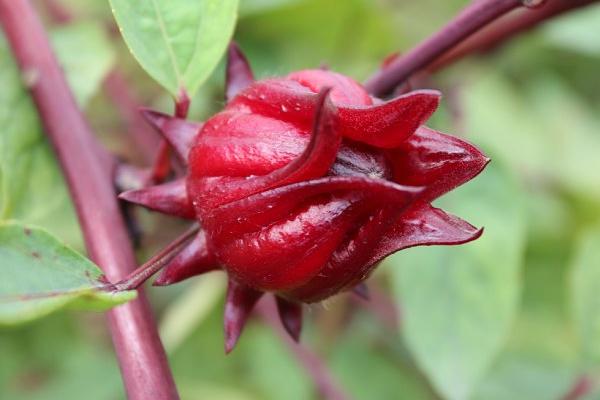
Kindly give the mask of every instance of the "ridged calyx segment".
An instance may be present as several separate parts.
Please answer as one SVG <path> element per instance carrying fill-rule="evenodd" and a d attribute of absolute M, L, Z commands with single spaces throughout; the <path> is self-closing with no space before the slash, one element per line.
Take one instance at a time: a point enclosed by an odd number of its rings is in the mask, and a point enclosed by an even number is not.
<path fill-rule="evenodd" d="M 253 75 L 245 58 L 236 46 L 232 45 L 229 52 L 225 109 L 202 124 L 191 123 L 151 111 L 144 112 L 149 122 L 162 132 L 190 167 L 185 178 L 162 185 L 124 193 L 121 197 L 161 212 L 199 221 L 203 230 L 163 271 L 155 284 L 166 285 L 215 269 L 223 269 L 230 276 L 225 315 L 226 349 L 230 350 L 236 342 L 250 311 L 263 292 L 276 295 L 281 318 L 291 337 L 298 338 L 301 326 L 302 303 L 320 301 L 341 291 L 352 290 L 367 297 L 363 282 L 382 259 L 399 250 L 417 245 L 461 244 L 478 238 L 483 231 L 429 204 L 435 199 L 476 176 L 489 161 L 478 149 L 462 140 L 433 130 L 423 125 L 439 105 L 440 93 L 432 90 L 419 90 L 385 101 L 370 96 L 362 86 L 345 76 L 325 70 L 303 70 L 284 77 L 253 81 Z"/>

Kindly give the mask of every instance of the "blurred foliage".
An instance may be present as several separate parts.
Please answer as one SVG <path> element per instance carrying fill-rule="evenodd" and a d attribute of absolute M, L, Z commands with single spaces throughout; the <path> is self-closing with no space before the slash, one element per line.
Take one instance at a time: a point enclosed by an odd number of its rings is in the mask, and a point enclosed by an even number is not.
<path fill-rule="evenodd" d="M 468 399 L 505 340 L 516 310 L 521 287 L 519 272 L 522 267 L 525 229 L 522 194 L 512 179 L 502 172 L 501 163 L 497 161 L 486 170 L 486 179 L 478 179 L 446 196 L 441 203 L 444 209 L 467 217 L 475 225 L 486 227 L 484 235 L 476 241 L 460 247 L 424 247 L 409 249 L 389 258 L 387 262 L 396 266 L 392 271 L 399 304 L 405 309 L 403 332 L 407 344 L 414 354 L 417 362 L 432 380 L 433 384 L 450 399 Z"/>
<path fill-rule="evenodd" d="M 598 250 L 600 214 L 600 50 L 598 43 L 600 7 L 592 7 L 556 20 L 519 37 L 491 53 L 471 57 L 428 79 L 427 85 L 444 91 L 443 105 L 431 122 L 435 128 L 465 137 L 485 150 L 493 160 L 492 165 L 471 183 L 438 202 L 456 214 L 487 229 L 480 241 L 462 247 L 411 249 L 388 259 L 375 274 L 376 288 L 396 300 L 402 319 L 399 333 L 345 295 L 309 309 L 303 341 L 322 356 L 342 385 L 358 399 L 404 399 L 559 400 L 584 372 L 599 386 L 597 289 L 600 285 Z M 260 78 L 324 64 L 362 80 L 375 70 L 384 56 L 396 51 L 404 51 L 448 20 L 469 1 L 345 0 L 241 0 L 236 36 Z M 198 280 L 168 288 L 149 290 L 171 351 L 170 358 L 183 399 L 318 399 L 308 375 L 272 330 L 261 322 L 251 323 L 233 354 L 224 357 L 221 326 L 222 301 L 218 287 L 202 296 L 197 294 L 204 281 Z M 101 316 L 69 312 L 20 327 L 0 331 L 0 399 L 123 399 L 118 370 Z M 19 80 L 3 45 L 0 100 L 12 108 L 0 107 L 0 179 L 3 187 L 2 212 L 42 225 L 69 243 L 77 239 L 65 190 L 28 99 L 14 83 Z M 114 55 L 132 90 L 144 104 L 171 111 L 171 98 L 139 67 L 115 32 L 110 40 L 92 52 L 90 66 L 74 65 L 81 76 L 70 84 L 82 90 L 81 99 L 94 127 L 113 150 L 134 159 L 134 149 L 122 140 L 127 128 L 99 82 Z M 194 96 L 191 116 L 205 118 L 223 105 L 222 64 Z M 61 0 L 73 13 L 78 24 L 114 27 L 108 2 L 85 0 Z M 159 216 L 142 214 L 147 254 L 175 235 L 174 227 Z M 96 49 L 98 34 L 55 27 L 54 39 L 64 41 L 64 63 L 82 44 Z M 18 156 L 2 151 L 14 137 L 20 140 Z M 53 211 L 35 213 L 42 203 Z M 72 57 L 76 63 L 85 63 L 87 57 Z M 18 194 L 18 200 L 7 200 L 7 193 Z M 599 398 L 596 390 L 588 398 Z"/>

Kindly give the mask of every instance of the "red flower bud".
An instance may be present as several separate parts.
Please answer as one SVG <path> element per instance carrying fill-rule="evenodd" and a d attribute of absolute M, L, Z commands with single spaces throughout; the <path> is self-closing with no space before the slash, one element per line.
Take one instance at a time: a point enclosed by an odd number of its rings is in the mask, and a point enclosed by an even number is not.
<path fill-rule="evenodd" d="M 166 285 L 218 268 L 227 272 L 230 282 L 225 313 L 226 349 L 232 348 L 252 307 L 264 292 L 276 294 L 282 321 L 293 337 L 298 337 L 301 324 L 301 303 L 320 301 L 339 292 L 358 287 L 361 294 L 367 295 L 362 284 L 383 257 L 402 249 L 417 245 L 460 244 L 476 239 L 483 231 L 430 205 L 431 201 L 474 177 L 489 161 L 479 150 L 464 141 L 432 130 L 422 125 L 436 109 L 441 94 L 432 90 L 420 90 L 386 101 L 371 97 L 362 86 L 345 76 L 324 70 L 304 70 L 282 77 L 254 82 L 246 60 L 236 47 L 231 46 L 227 74 L 227 107 L 203 124 L 196 124 L 152 111 L 145 111 L 145 116 L 169 141 L 182 159 L 188 162 L 189 172 L 185 178 L 162 185 L 125 193 L 120 197 L 161 212 L 199 221 L 202 231 L 162 272 L 155 284 Z"/>

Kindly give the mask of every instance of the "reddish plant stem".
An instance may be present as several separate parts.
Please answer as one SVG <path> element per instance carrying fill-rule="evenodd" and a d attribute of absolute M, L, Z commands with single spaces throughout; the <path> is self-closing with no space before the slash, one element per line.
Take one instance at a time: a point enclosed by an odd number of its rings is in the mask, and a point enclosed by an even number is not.
<path fill-rule="evenodd" d="M 294 355 L 306 372 L 313 380 L 322 398 L 329 400 L 350 400 L 351 397 L 343 391 L 341 387 L 321 360 L 307 348 L 301 344 L 294 341 L 284 329 L 281 324 L 273 296 L 266 296 L 257 304 L 256 309 L 263 320 L 273 329 Z"/>
<path fill-rule="evenodd" d="M 569 390 L 560 400 L 579 400 L 584 398 L 588 394 L 592 391 L 593 387 L 593 382 L 587 375 L 583 375 L 577 379 L 573 385 Z"/>
<path fill-rule="evenodd" d="M 478 30 L 505 14 L 523 5 L 523 0 L 478 0 L 471 3 L 443 28 L 416 46 L 406 54 L 398 58 L 376 73 L 366 81 L 365 86 L 370 93 L 379 96 L 383 96 L 391 92 L 399 85 L 405 82 L 412 74 L 426 67 L 438 57 Z"/>
<path fill-rule="evenodd" d="M 136 289 L 140 287 L 144 283 L 161 269 L 180 252 L 185 245 L 194 237 L 199 230 L 198 225 L 193 226 L 162 250 L 119 282 L 113 285 L 108 285 L 108 289 L 115 291 L 124 291 Z"/>
<path fill-rule="evenodd" d="M 177 118 L 185 119 L 187 118 L 191 102 L 191 101 L 185 89 L 181 89 L 179 95 L 175 100 L 175 105 L 174 116 Z"/>
<path fill-rule="evenodd" d="M 113 189 L 111 172 L 101 160 L 97 144 L 87 122 L 78 108 L 57 61 L 51 49 L 43 27 L 31 4 L 26 0 L 0 0 L 0 21 L 22 72 L 35 77 L 29 87 L 48 136 L 57 155 L 66 178 L 77 212 L 90 258 L 100 266 L 110 281 L 118 281 L 136 266 L 135 259 Z M 138 299 L 109 311 L 108 319 L 128 398 L 133 400 L 158 399 L 177 399 L 178 395 L 150 309 L 144 294 L 140 293 Z"/>
<path fill-rule="evenodd" d="M 447 52 L 437 59 L 428 69 L 429 72 L 433 72 L 442 68 L 470 54 L 487 51 L 524 32 L 556 16 L 597 2 L 599 0 L 550 0 L 539 9 L 535 10 L 523 9 L 507 15 L 490 24 L 459 44 L 451 50 Z"/>

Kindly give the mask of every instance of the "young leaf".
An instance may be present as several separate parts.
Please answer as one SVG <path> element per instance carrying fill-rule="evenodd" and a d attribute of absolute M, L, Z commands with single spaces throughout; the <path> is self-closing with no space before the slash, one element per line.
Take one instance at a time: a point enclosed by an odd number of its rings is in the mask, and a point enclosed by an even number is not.
<path fill-rule="evenodd" d="M 572 284 L 571 295 L 574 308 L 574 315 L 581 345 L 581 351 L 586 362 L 596 367 L 600 364 L 600 298 L 598 294 L 600 290 L 600 246 L 600 224 L 584 234 L 581 238 L 576 249 L 572 267 Z"/>
<path fill-rule="evenodd" d="M 444 200 L 445 208 L 477 225 L 486 227 L 483 236 L 473 243 L 456 247 L 422 247 L 401 252 L 393 258 L 394 283 L 399 303 L 404 311 L 403 331 L 406 342 L 416 361 L 438 391 L 445 399 L 458 400 L 467 399 L 499 351 L 513 321 L 520 289 L 519 274 L 523 256 L 524 230 L 522 209 L 518 190 L 508 178 L 498 171 L 498 165 L 491 165 L 481 178 L 475 180 Z"/>
<path fill-rule="evenodd" d="M 100 269 L 86 258 L 66 246 L 44 230 L 10 222 L 2 222 L 0 226 L 0 300 L 0 325 L 9 325 L 28 321 L 48 314 L 69 305 L 86 308 L 105 309 L 133 299 L 137 292 L 111 293 L 100 291 L 102 273 Z"/>
<path fill-rule="evenodd" d="M 191 97 L 211 73 L 224 53 L 233 33 L 237 14 L 238 0 L 110 0 L 113 13 L 126 43 L 134 56 L 145 70 L 160 84 L 175 96 L 184 88 Z"/>

